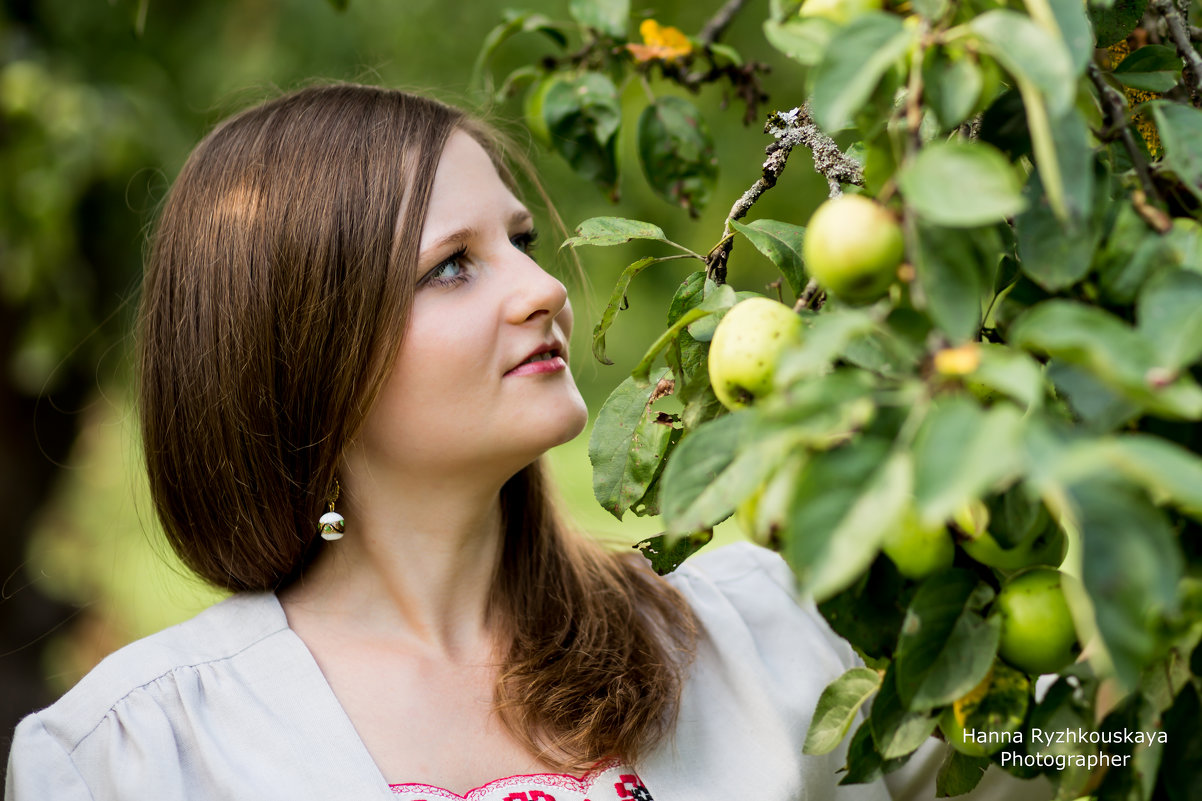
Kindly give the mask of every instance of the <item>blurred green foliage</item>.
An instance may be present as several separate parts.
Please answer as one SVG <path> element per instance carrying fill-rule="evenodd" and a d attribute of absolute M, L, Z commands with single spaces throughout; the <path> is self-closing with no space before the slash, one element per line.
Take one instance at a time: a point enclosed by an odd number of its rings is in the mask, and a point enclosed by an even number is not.
<path fill-rule="evenodd" d="M 466 9 L 450 3 L 353 0 L 343 9 L 322 0 L 204 0 L 183 4 L 146 0 L 81 3 L 76 0 L 5 0 L 0 7 L 0 305 L 7 324 L 0 338 L 0 385 L 9 394 L 47 398 L 64 386 L 91 387 L 89 407 L 74 413 L 82 435 L 41 510 L 27 570 L 48 595 L 88 610 L 86 616 L 100 621 L 98 645 L 80 648 L 81 625 L 49 652 L 60 690 L 110 648 L 194 612 L 215 597 L 179 574 L 158 542 L 151 507 L 144 494 L 132 409 L 129 340 L 146 238 L 158 206 L 189 150 L 214 123 L 245 106 L 313 81 L 347 80 L 423 91 L 477 111 L 509 131 L 530 152 L 564 221 L 614 212 L 610 200 L 512 122 L 522 116 L 521 96 L 483 109 L 469 84 L 475 59 L 506 4 L 482 1 Z M 600 366 L 590 355 L 589 333 L 619 272 L 641 251 L 634 245 L 584 253 L 582 281 L 569 280 L 577 313 L 573 370 L 593 411 L 640 357 L 645 342 L 664 325 L 656 298 L 673 292 L 690 268 L 672 261 L 652 267 L 629 294 L 623 325 L 608 344 L 613 366 Z M 743 127 L 738 113 L 716 114 L 723 92 L 711 86 L 690 99 L 707 112 L 722 167 L 708 205 L 698 219 L 663 202 L 639 169 L 621 169 L 618 186 L 624 215 L 657 221 L 674 240 L 705 253 L 731 204 L 760 174 L 755 156 L 770 141 L 757 123 Z M 592 500 L 586 433 L 551 456 L 567 507 L 584 528 L 600 537 L 628 544 L 655 532 L 652 520 L 617 523 Z M 826 196 L 825 181 L 809 170 L 794 170 L 756 210 L 767 217 L 804 216 Z M 490 71 L 501 76 L 553 44 L 533 31 L 506 40 L 491 56 Z M 739 288 L 762 289 L 774 276 L 773 265 L 749 247 L 732 256 L 731 279 Z M 699 29 L 717 7 L 676 1 L 657 4 L 656 13 L 689 31 Z M 766 54 L 757 20 L 737 20 L 723 39 L 739 49 Z M 557 253 L 559 238 L 543 210 L 536 209 L 545 235 L 541 260 L 571 276 L 571 261 Z M 771 107 L 788 107 L 799 100 L 785 73 L 765 79 Z M 638 162 L 637 131 L 623 129 L 615 145 L 619 164 Z M 560 19 L 567 18 L 568 0 L 533 0 L 524 7 Z M 617 98 L 628 115 L 646 102 L 637 86 Z M 657 95 L 684 94 L 681 90 L 653 80 Z M 29 420 L 15 419 L 0 424 L 28 428 Z M 720 529 L 718 541 L 739 535 Z"/>

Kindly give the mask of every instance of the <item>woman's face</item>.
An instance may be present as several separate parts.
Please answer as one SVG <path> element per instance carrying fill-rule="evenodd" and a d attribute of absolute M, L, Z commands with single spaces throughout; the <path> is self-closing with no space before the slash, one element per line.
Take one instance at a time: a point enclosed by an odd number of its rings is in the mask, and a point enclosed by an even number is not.
<path fill-rule="evenodd" d="M 529 255 L 533 232 L 530 213 L 502 181 L 484 149 L 468 134 L 458 131 L 450 137 L 438 165 L 420 246 L 418 281 L 403 343 L 391 374 L 366 421 L 360 443 L 372 461 L 407 470 L 467 473 L 500 470 L 511 476 L 549 448 L 572 439 L 583 430 L 588 413 L 567 365 L 567 346 L 573 319 L 564 285 L 541 268 Z"/>

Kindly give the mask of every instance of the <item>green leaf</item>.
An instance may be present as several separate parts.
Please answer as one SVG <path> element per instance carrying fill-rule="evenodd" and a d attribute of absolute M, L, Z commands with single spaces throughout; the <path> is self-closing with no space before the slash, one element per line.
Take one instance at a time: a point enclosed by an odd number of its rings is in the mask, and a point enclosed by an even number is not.
<path fill-rule="evenodd" d="M 1196 519 L 1202 520 L 1202 457 L 1182 446 L 1157 436 L 1145 434 L 1123 434 L 1105 443 L 1099 452 L 1091 448 L 1088 452 L 1096 459 L 1095 466 L 1107 465 L 1111 473 L 1120 473 L 1132 482 L 1140 485 L 1158 502 L 1167 501 Z"/>
<path fill-rule="evenodd" d="M 926 19 L 933 23 L 937 23 L 946 13 L 950 4 L 949 0 L 915 0 L 913 7 L 916 12 Z"/>
<path fill-rule="evenodd" d="M 773 263 L 787 280 L 795 295 L 799 295 L 805 286 L 805 277 L 804 264 L 801 250 L 805 228 L 787 223 L 762 218 L 745 225 L 734 220 L 729 221 L 732 226 L 749 239 L 756 249 Z"/>
<path fill-rule="evenodd" d="M 620 308 L 624 307 L 626 300 L 626 292 L 630 283 L 641 271 L 660 260 L 653 257 L 648 257 L 639 260 L 628 266 L 621 274 L 616 284 L 613 292 L 593 332 L 593 355 L 600 363 L 607 364 L 614 364 L 605 354 L 605 336 Z"/>
<path fill-rule="evenodd" d="M 983 89 L 983 77 L 980 69 L 973 60 L 963 55 L 957 58 L 951 58 L 943 47 L 933 47 L 926 50 L 922 66 L 924 101 L 935 115 L 944 131 L 961 124 L 973 111 Z"/>
<path fill-rule="evenodd" d="M 581 245 L 608 246 L 623 244 L 637 239 L 669 242 L 662 229 L 653 224 L 641 221 L 616 217 L 602 216 L 586 219 L 577 226 L 576 235 L 565 240 L 561 247 L 577 247 Z"/>
<path fill-rule="evenodd" d="M 843 355 L 850 344 L 878 329 L 877 323 L 869 313 L 861 309 L 849 308 L 840 308 L 829 311 L 825 310 L 809 322 L 803 337 L 802 347 L 788 351 L 783 355 L 777 367 L 776 383 L 782 387 L 828 372 L 833 363 Z"/>
<path fill-rule="evenodd" d="M 507 12 L 503 22 L 492 29 L 486 36 L 473 68 L 470 85 L 479 87 L 484 76 L 486 67 L 497 49 L 507 40 L 520 33 L 541 32 L 562 47 L 567 43 L 560 24 L 542 14 L 530 12 Z"/>
<path fill-rule="evenodd" d="M 1073 105 L 1061 113 L 1052 115 L 1049 121 L 1064 198 L 1072 221 L 1089 221 L 1095 208 L 1106 209 L 1109 199 L 1109 174 L 1102 163 L 1095 165 L 1092 135 L 1081 112 Z"/>
<path fill-rule="evenodd" d="M 681 315 L 651 346 L 644 355 L 642 359 L 632 372 L 632 376 L 639 382 L 647 381 L 651 367 L 657 357 L 668 348 L 686 326 L 705 317 L 724 312 L 736 303 L 735 291 L 726 283 L 718 286 L 702 303 Z"/>
<path fill-rule="evenodd" d="M 994 662 L 1000 633 L 1000 619 L 983 617 L 982 612 L 993 598 L 994 591 L 968 571 L 953 569 L 941 573 L 938 581 L 923 582 L 911 602 L 899 640 L 896 660 L 898 692 L 903 703 L 911 710 L 924 710 L 946 705 L 965 695 L 984 680 Z"/>
<path fill-rule="evenodd" d="M 700 305 L 706 296 L 707 290 L 711 291 L 718 285 L 708 278 L 705 270 L 698 270 L 688 275 L 678 288 L 670 301 L 666 324 L 670 327 L 687 311 Z"/>
<path fill-rule="evenodd" d="M 790 58 L 808 67 L 814 66 L 821 61 L 831 39 L 838 26 L 829 20 L 817 17 L 801 18 L 795 17 L 782 22 L 771 19 L 764 22 L 763 29 L 765 37 L 772 46 Z"/>
<path fill-rule="evenodd" d="M 900 452 L 888 456 L 885 443 L 878 440 L 862 439 L 840 448 L 816 454 L 804 468 L 795 488 L 788 517 L 788 540 L 784 553 L 804 589 L 820 602 L 847 588 L 871 564 L 887 531 L 898 524 L 911 493 L 912 467 L 908 453 Z"/>
<path fill-rule="evenodd" d="M 1065 110 L 1072 102 L 1076 93 L 1076 71 L 1073 58 L 1064 42 L 1041 27 L 1026 15 L 1006 9 L 987 11 L 967 24 L 969 28 L 980 37 L 988 54 L 994 57 L 1005 70 L 1016 77 L 1030 82 L 1046 99 L 1051 113 L 1057 114 Z"/>
<path fill-rule="evenodd" d="M 1062 39 L 1071 60 L 1074 76 L 1081 76 L 1093 55 L 1095 46 L 1094 35 L 1085 2 L 1081 0 L 1048 0 Z"/>
<path fill-rule="evenodd" d="M 989 669 L 983 682 L 984 687 L 974 687 L 969 698 L 960 698 L 958 704 L 945 710 L 942 720 L 946 731 L 954 725 L 958 727 L 962 724 L 965 731 L 974 731 L 988 743 L 1019 742 L 1015 734 L 1022 726 L 1030 704 L 1030 682 L 1025 674 L 997 660 Z M 1000 617 L 996 612 L 991 617 L 995 623 Z M 1052 731 L 1057 729 L 1048 728 L 1043 731 Z"/>
<path fill-rule="evenodd" d="M 907 756 L 919 747 L 932 735 L 938 721 L 926 711 L 907 708 L 900 697 L 897 688 L 897 676 L 898 662 L 894 661 L 889 666 L 882 682 L 878 697 L 874 700 L 870 718 L 874 740 L 878 751 L 885 760 Z"/>
<path fill-rule="evenodd" d="M 1104 233 L 1102 225 L 1090 223 L 1088 212 L 1089 198 L 1080 198 L 1080 191 L 1106 193 L 1107 185 L 1095 182 L 1092 164 L 1075 164 L 1066 183 L 1066 192 L 1073 215 L 1062 221 L 1051 213 L 1050 202 L 1045 192 L 1041 174 L 1037 171 L 1032 174 L 1024 191 L 1029 206 L 1015 221 L 1021 271 L 1051 293 L 1079 282 L 1089 272 L 1095 252 Z M 1081 128 L 1080 150 L 1068 155 L 1061 161 L 1062 166 L 1075 161 L 1077 152 L 1089 155 L 1090 150 L 1084 143 L 1086 132 Z"/>
<path fill-rule="evenodd" d="M 712 136 L 699 111 L 689 100 L 676 96 L 662 96 L 643 109 L 638 122 L 638 151 L 645 175 L 653 190 L 666 201 L 682 207 L 695 217 L 708 201 L 717 179 L 718 171 Z"/>
<path fill-rule="evenodd" d="M 661 510 L 672 534 L 673 524 L 684 518 L 686 514 L 732 464 L 739 454 L 739 447 L 750 418 L 751 412 L 740 412 L 722 416 L 701 426 L 684 437 L 664 470 L 661 494 Z M 725 514 L 694 529 L 710 527 L 729 514 L 742 497 L 731 502 Z M 687 528 L 675 527 L 675 533 L 686 532 Z"/>
<path fill-rule="evenodd" d="M 569 13 L 580 24 L 594 29 L 606 35 L 619 39 L 625 38 L 628 19 L 630 15 L 630 0 L 569 0 Z"/>
<path fill-rule="evenodd" d="M 829 374 L 794 384 L 757 403 L 757 414 L 753 426 L 761 438 L 783 429 L 794 444 L 814 449 L 825 450 L 845 441 L 873 418 L 876 408 L 872 398 L 875 382 L 871 374 L 858 369 L 840 369 Z"/>
<path fill-rule="evenodd" d="M 1029 354 L 1005 346 L 982 342 L 980 352 L 981 360 L 977 370 L 972 373 L 969 381 L 1004 394 L 1018 401 L 1028 408 L 1042 406 L 1044 392 L 1044 379 L 1041 367 Z"/>
<path fill-rule="evenodd" d="M 1143 494 L 1124 484 L 1109 480 L 1092 480 L 1071 485 L 1069 493 L 1078 512 L 1083 548 L 1083 581 L 1094 607 L 1099 631 L 1121 683 L 1134 688 L 1140 671 L 1157 655 L 1161 647 L 1155 630 L 1155 614 L 1174 607 L 1177 583 L 1182 575 L 1182 557 L 1173 531 L 1162 513 Z"/>
<path fill-rule="evenodd" d="M 665 575 L 675 570 L 687 559 L 711 541 L 713 534 L 712 530 L 707 530 L 680 537 L 671 537 L 661 534 L 638 542 L 633 547 L 641 552 L 658 575 Z"/>
<path fill-rule="evenodd" d="M 936 777 L 936 797 L 941 798 L 960 795 L 971 791 L 978 785 L 990 763 L 989 757 L 974 757 L 966 755 L 949 746 L 944 760 L 941 764 Z"/>
<path fill-rule="evenodd" d="M 1128 397 L 1102 382 L 1086 369 L 1057 359 L 1049 359 L 1047 365 L 1047 376 L 1054 388 L 1056 396 L 1066 402 L 1072 413 L 1074 421 L 1085 431 L 1096 433 L 1110 432 L 1128 423 L 1142 412 L 1140 406 L 1132 402 Z"/>
<path fill-rule="evenodd" d="M 1158 363 L 1172 370 L 1178 370 L 1194 363 L 1202 356 L 1202 274 L 1187 270 L 1162 270 L 1145 283 L 1136 302 L 1137 331 L 1150 343 Z"/>
<path fill-rule="evenodd" d="M 919 225 L 914 249 L 917 278 L 928 313 L 933 321 L 955 344 L 974 339 L 981 324 L 981 299 L 987 288 L 985 270 L 973 241 L 974 231 Z"/>
<path fill-rule="evenodd" d="M 1020 212 L 1026 206 L 1022 196 L 1022 187 L 1014 168 L 999 151 L 989 145 L 971 142 L 948 142 L 929 145 L 922 149 L 914 160 L 898 174 L 898 181 L 907 202 L 929 222 L 950 227 L 971 227 L 995 223 Z"/>
<path fill-rule="evenodd" d="M 878 558 L 864 574 L 848 589 L 836 595 L 819 605 L 819 610 L 834 631 L 854 645 L 857 651 L 870 659 L 880 660 L 892 657 L 906 609 L 917 585 L 903 578 L 888 558 Z"/>
<path fill-rule="evenodd" d="M 1006 403 L 1000 403 L 985 411 L 975 402 L 962 396 L 949 396 L 928 412 L 914 442 L 915 476 L 915 501 L 924 526 L 936 526 L 951 518 L 962 506 L 997 486 L 1008 482 L 1021 472 L 1023 464 L 1022 438 L 1023 416 L 1016 407 Z"/>
<path fill-rule="evenodd" d="M 698 493 L 694 495 L 696 475 L 690 475 L 691 468 L 673 472 L 670 479 L 673 483 L 665 485 L 666 493 L 663 511 L 669 534 L 678 534 L 710 527 L 730 516 L 738 505 L 763 485 L 787 456 L 796 449 L 797 439 L 790 430 L 741 447 L 732 461 Z M 699 449 L 710 446 L 703 440 L 685 452 L 687 458 L 704 463 L 705 456 L 698 455 Z M 719 421 L 706 425 L 684 439 L 686 443 L 695 441 L 695 437 Z M 677 464 L 675 457 L 669 464 Z"/>
<path fill-rule="evenodd" d="M 1154 101 L 1149 104 L 1164 150 L 1163 161 L 1177 176 L 1189 191 L 1202 201 L 1202 111 L 1184 104 L 1168 101 Z"/>
<path fill-rule="evenodd" d="M 884 74 L 907 52 L 916 33 L 905 28 L 898 16 L 877 11 L 868 11 L 834 33 L 820 62 L 811 73 L 809 82 L 811 110 L 814 119 L 825 132 L 835 133 L 848 126 L 854 114 L 866 103 Z"/>
<path fill-rule="evenodd" d="M 628 508 L 638 517 L 657 517 L 661 514 L 660 505 L 660 492 L 663 471 L 672 454 L 675 447 L 683 436 L 684 430 L 673 425 L 671 429 L 667 449 L 647 489 L 639 500 Z M 660 419 L 662 423 L 672 423 L 672 415 L 665 419 Z"/>
<path fill-rule="evenodd" d="M 873 738 L 870 721 L 866 720 L 856 729 L 848 748 L 845 774 L 838 784 L 843 785 L 860 784 L 874 782 L 881 778 L 883 774 L 893 771 L 904 763 L 904 759 L 898 759 L 885 761 L 877 750 Z"/>
<path fill-rule="evenodd" d="M 1148 0 L 1114 0 L 1112 5 L 1092 2 L 1087 3 L 1087 9 L 1092 22 L 1098 48 L 1105 48 L 1126 39 L 1142 20 L 1148 5 Z"/>
<path fill-rule="evenodd" d="M 1011 344 L 1024 349 L 1047 354 L 1085 369 L 1100 381 L 1129 399 L 1162 416 L 1191 419 L 1202 417 L 1202 389 L 1189 377 L 1162 376 L 1164 368 L 1156 363 L 1151 344 L 1123 321 L 1101 309 L 1066 300 L 1049 300 L 1035 306 L 1015 321 L 1010 331 Z"/>
<path fill-rule="evenodd" d="M 660 379 L 666 378 L 667 370 L 660 370 L 655 377 L 655 382 L 648 386 L 640 386 L 632 379 L 625 380 L 613 391 L 600 410 L 589 441 L 589 458 L 593 468 L 594 496 L 603 507 L 621 521 L 623 513 L 642 498 L 654 478 L 667 449 L 673 426 L 661 421 L 656 413 L 651 411 L 651 397 Z"/>
<path fill-rule="evenodd" d="M 616 135 L 621 123 L 621 107 L 616 87 L 607 76 L 594 72 L 586 72 L 575 78 L 558 81 L 550 85 L 542 101 L 543 118 L 552 146 L 568 163 L 578 175 L 594 182 L 612 195 L 616 193 L 617 178 Z"/>
<path fill-rule="evenodd" d="M 1171 90 L 1181 79 L 1184 62 L 1177 54 L 1175 48 L 1164 45 L 1147 45 L 1129 54 L 1113 71 L 1114 76 L 1125 86 L 1146 91 L 1162 93 Z"/>
<path fill-rule="evenodd" d="M 1140 289 L 1156 271 L 1169 260 L 1170 249 L 1165 237 L 1152 229 L 1129 202 L 1120 202 L 1113 218 L 1106 226 L 1106 240 L 1095 254 L 1094 269 L 1103 298 L 1108 302 L 1124 305 L 1133 303 Z"/>
<path fill-rule="evenodd" d="M 719 63 L 723 61 L 736 67 L 742 67 L 744 63 L 744 59 L 735 48 L 729 45 L 721 43 L 710 43 L 708 46 L 709 51 L 716 57 L 714 62 Z"/>
<path fill-rule="evenodd" d="M 881 677 L 877 671 L 864 667 L 851 669 L 827 686 L 820 697 L 807 733 L 803 753 L 813 755 L 827 754 L 834 750 L 848 733 L 858 711 L 863 705 L 880 687 Z"/>
<path fill-rule="evenodd" d="M 1202 698 L 1196 684 L 1187 684 L 1178 695 L 1173 705 L 1164 716 L 1164 729 L 1169 732 L 1164 749 L 1161 775 L 1161 783 L 1168 801 L 1192 801 L 1202 796 L 1202 773 L 1196 768 L 1202 761 L 1202 729 L 1197 725 L 1202 716 Z"/>

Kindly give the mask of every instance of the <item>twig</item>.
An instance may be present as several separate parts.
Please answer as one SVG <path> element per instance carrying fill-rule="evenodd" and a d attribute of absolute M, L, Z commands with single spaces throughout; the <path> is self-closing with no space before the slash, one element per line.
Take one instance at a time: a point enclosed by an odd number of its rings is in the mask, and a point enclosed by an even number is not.
<path fill-rule="evenodd" d="M 793 308 L 794 312 L 798 312 L 809 307 L 812 301 L 816 310 L 821 307 L 823 298 L 819 298 L 815 302 L 815 298 L 821 294 L 821 289 L 816 279 L 811 278 L 799 296 Z"/>
<path fill-rule="evenodd" d="M 921 134 L 922 112 L 921 102 L 924 90 L 922 69 L 911 69 L 906 95 L 905 115 L 908 137 L 907 136 L 908 148 L 912 157 L 922 146 L 922 138 Z M 913 46 L 916 51 L 912 56 L 912 64 L 922 64 L 925 50 L 925 40 L 929 35 L 929 22 L 922 18 L 920 33 Z"/>
<path fill-rule="evenodd" d="M 720 38 L 747 0 L 728 0 L 704 26 L 698 35 L 698 39 L 706 46 L 714 44 Z"/>
<path fill-rule="evenodd" d="M 863 171 L 859 164 L 842 153 L 832 139 L 824 134 L 812 120 L 807 105 L 771 115 L 765 126 L 765 131 L 773 136 L 774 140 L 766 149 L 767 157 L 762 166 L 761 176 L 733 205 L 728 215 L 722 241 L 707 255 L 707 270 L 709 277 L 719 284 L 725 281 L 727 260 L 733 243 L 730 221 L 743 218 L 761 195 L 775 185 L 793 148 L 799 145 L 807 146 L 812 152 L 816 171 L 825 176 L 831 188 L 831 197 L 839 193 L 839 183 L 863 184 Z"/>
<path fill-rule="evenodd" d="M 1179 11 L 1171 0 L 1152 0 L 1151 6 L 1165 19 L 1169 33 L 1179 53 L 1186 62 L 1192 81 L 1189 86 L 1193 106 L 1202 108 L 1202 58 L 1192 45 L 1187 24 Z"/>
<path fill-rule="evenodd" d="M 1155 202 L 1161 204 L 1162 200 L 1152 181 L 1151 175 L 1143 154 L 1135 141 L 1125 110 L 1125 100 L 1119 92 L 1107 83 L 1097 65 L 1091 62 L 1088 66 L 1089 75 L 1099 93 L 1103 106 L 1107 128 L 1105 135 L 1112 139 L 1116 132 L 1121 139 L 1139 178 L 1145 194 Z"/>
<path fill-rule="evenodd" d="M 1161 209 L 1149 203 L 1146 196 L 1142 190 L 1135 190 L 1132 194 L 1132 204 L 1138 215 L 1155 230 L 1162 234 L 1166 234 L 1171 230 L 1173 225 L 1171 217 Z"/>

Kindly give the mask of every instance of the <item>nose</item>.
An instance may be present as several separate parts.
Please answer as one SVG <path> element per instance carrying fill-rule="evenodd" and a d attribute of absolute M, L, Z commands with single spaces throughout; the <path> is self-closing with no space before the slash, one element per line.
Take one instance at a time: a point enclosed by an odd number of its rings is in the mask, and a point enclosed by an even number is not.
<path fill-rule="evenodd" d="M 532 319 L 546 317 L 549 321 L 559 317 L 563 324 L 562 313 L 568 311 L 570 326 L 570 312 L 568 308 L 568 295 L 565 285 L 545 270 L 527 254 L 515 250 L 511 269 L 509 273 L 512 289 L 509 322 L 520 324 Z"/>

